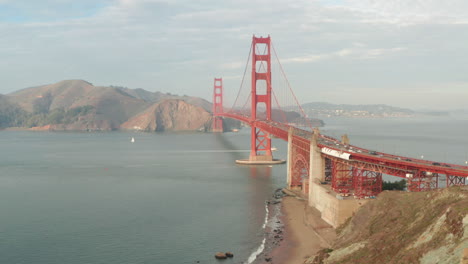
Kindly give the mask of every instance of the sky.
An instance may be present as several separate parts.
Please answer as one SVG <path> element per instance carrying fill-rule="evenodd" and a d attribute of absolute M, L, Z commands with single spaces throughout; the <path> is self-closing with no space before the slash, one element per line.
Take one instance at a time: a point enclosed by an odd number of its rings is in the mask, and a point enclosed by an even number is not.
<path fill-rule="evenodd" d="M 468 107 L 468 0 L 223 0 L 48 0 L 0 0 L 0 94 L 7 94 L 23 88 L 53 83 L 69 79 L 82 79 L 101 86 L 115 85 L 185 95 L 199 96 L 211 101 L 214 77 L 223 77 L 226 102 L 234 97 L 239 89 L 251 43 L 252 35 L 265 36 L 270 35 L 279 59 L 295 93 L 302 103 L 320 101 L 334 103 L 363 104 L 385 104 L 416 109 L 429 109 L 446 110 Z"/>

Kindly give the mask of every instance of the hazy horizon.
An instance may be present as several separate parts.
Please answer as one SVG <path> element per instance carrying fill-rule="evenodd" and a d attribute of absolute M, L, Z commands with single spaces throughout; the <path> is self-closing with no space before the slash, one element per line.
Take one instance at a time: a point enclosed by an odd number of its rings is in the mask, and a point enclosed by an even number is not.
<path fill-rule="evenodd" d="M 70 79 L 82 79 L 99 86 L 114 85 L 184 95 L 198 96 L 211 101 L 213 77 L 223 77 L 227 104 L 238 91 L 253 34 L 262 36 L 271 35 L 275 49 L 297 96 L 302 102 L 327 102 L 337 104 L 382 104 L 413 109 L 427 109 L 442 110 L 467 109 L 468 85 L 466 66 L 468 31 L 468 2 L 457 0 L 442 1 L 364 0 L 268 1 L 208 1 L 195 2 L 184 0 L 110 0 L 94 1 L 48 0 L 44 1 L 0 0 L 0 25 L 3 35 L 0 45 L 2 80 L 0 94 L 7 94 L 22 89 Z"/>

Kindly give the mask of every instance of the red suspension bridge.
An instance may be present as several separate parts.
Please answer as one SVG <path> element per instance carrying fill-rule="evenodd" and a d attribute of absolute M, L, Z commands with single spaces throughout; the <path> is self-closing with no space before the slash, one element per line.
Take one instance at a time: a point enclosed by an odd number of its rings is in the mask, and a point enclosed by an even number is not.
<path fill-rule="evenodd" d="M 313 129 L 309 122 L 309 129 L 302 129 L 289 124 L 287 116 L 291 112 L 286 110 L 293 109 L 301 113 L 303 123 L 308 120 L 293 92 L 273 46 L 270 37 L 258 37 L 254 36 L 240 88 L 233 106 L 229 109 L 223 108 L 223 90 L 222 79 L 215 79 L 214 84 L 213 111 L 213 132 L 223 132 L 223 118 L 230 118 L 239 120 L 251 127 L 251 147 L 249 159 L 241 162 L 251 164 L 269 164 L 282 162 L 272 158 L 271 141 L 272 136 L 288 141 L 288 188 L 293 189 L 299 189 L 307 196 L 311 194 L 310 185 L 330 183 L 333 191 L 343 195 L 353 193 L 356 198 L 363 198 L 375 196 L 382 191 L 382 174 L 390 175 L 407 179 L 407 189 L 414 192 L 431 190 L 439 187 L 439 177 L 446 177 L 445 186 L 465 185 L 468 174 L 468 167 L 459 165 L 400 156 L 370 150 L 349 144 L 349 140 L 345 137 L 340 140 L 321 134 L 317 128 Z M 251 86 L 246 89 L 244 85 L 250 77 Z M 251 75 L 245 74 L 251 61 Z M 277 62 L 272 64 L 272 52 Z M 274 82 L 275 89 L 271 88 Z"/>

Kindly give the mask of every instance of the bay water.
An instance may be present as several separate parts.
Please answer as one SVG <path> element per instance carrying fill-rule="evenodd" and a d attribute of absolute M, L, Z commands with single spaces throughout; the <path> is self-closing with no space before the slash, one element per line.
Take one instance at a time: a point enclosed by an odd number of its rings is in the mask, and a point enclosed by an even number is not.
<path fill-rule="evenodd" d="M 16 264 L 97 263 L 220 263 L 212 257 L 216 251 L 233 251 L 235 257 L 222 263 L 246 263 L 264 240 L 265 203 L 277 188 L 285 187 L 286 179 L 286 165 L 249 167 L 234 164 L 236 159 L 248 158 L 249 152 L 250 129 L 243 129 L 237 133 L 212 134 L 204 133 L 171 134 L 111 132 L 107 133 L 67 133 L 12 131 L 0 131 L 0 263 Z M 347 132 L 352 144 L 381 151 L 448 162 L 464 164 L 468 148 L 468 118 L 408 118 L 404 119 L 325 119 L 327 125 L 321 131 L 336 138 Z M 276 158 L 286 159 L 286 142 L 275 139 L 273 143 L 280 151 L 274 152 Z M 133 136 L 136 142 L 129 142 Z"/>

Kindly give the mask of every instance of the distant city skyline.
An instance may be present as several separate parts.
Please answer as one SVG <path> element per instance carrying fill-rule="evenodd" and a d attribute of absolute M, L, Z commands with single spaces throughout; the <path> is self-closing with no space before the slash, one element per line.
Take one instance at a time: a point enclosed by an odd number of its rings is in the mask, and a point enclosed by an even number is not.
<path fill-rule="evenodd" d="M 301 0 L 297 1 L 277 0 L 196 1 L 182 0 L 83 0 L 79 1 L 63 0 L 26 1 L 22 0 L 0 0 L 0 63 L 1 79 L 0 94 L 7 94 L 23 88 L 57 82 L 68 79 L 82 79 L 100 86 L 115 85 L 183 95 L 199 96 L 211 101 L 213 77 L 223 77 L 227 103 L 236 94 L 241 81 L 252 35 L 271 36 L 276 50 L 294 90 L 302 103 L 321 101 L 340 104 L 384 104 L 415 109 L 433 109 L 438 110 L 467 109 L 468 89 L 468 2 L 460 0 Z"/>

